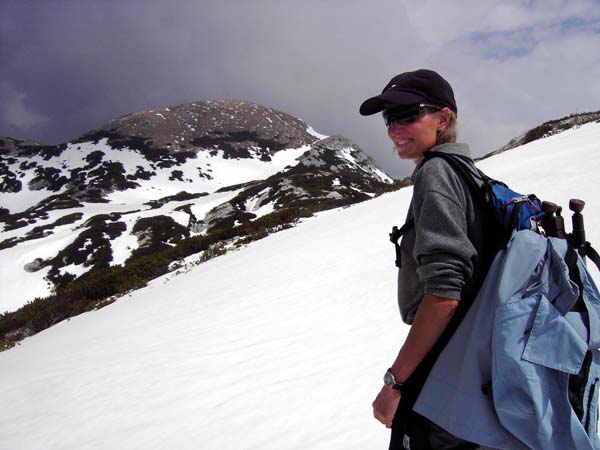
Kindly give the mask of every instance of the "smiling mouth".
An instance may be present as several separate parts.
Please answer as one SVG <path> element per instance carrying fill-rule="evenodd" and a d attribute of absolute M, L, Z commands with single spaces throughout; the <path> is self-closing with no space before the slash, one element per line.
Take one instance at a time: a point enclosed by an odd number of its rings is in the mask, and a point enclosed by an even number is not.
<path fill-rule="evenodd" d="M 396 141 L 396 146 L 401 146 L 406 144 L 411 141 L 409 140 L 411 139 L 408 139 L 404 140 Z"/>

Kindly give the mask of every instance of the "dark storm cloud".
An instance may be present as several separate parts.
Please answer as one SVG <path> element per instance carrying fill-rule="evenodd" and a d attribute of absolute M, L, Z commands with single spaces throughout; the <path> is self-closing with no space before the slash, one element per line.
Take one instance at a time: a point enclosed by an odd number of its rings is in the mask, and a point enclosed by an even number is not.
<path fill-rule="evenodd" d="M 481 154 L 503 145 L 509 138 L 540 122 L 597 105 L 592 99 L 598 94 L 598 14 L 592 0 L 535 2 L 478 0 L 458 2 L 406 2 L 395 0 L 368 2 L 353 0 L 237 0 L 191 1 L 125 0 L 118 1 L 2 0 L 0 10 L 0 135 L 35 139 L 52 143 L 64 142 L 123 114 L 198 100 L 221 98 L 246 99 L 296 115 L 322 133 L 347 135 L 377 159 L 392 175 L 407 175 L 411 164 L 396 161 L 379 117 L 361 118 L 357 107 L 367 97 L 378 93 L 394 74 L 424 66 L 439 71 L 456 87 L 461 135 Z"/>
<path fill-rule="evenodd" d="M 22 98 L 23 104 L 32 115 L 47 118 L 46 124 L 31 131 L 50 140 L 62 140 L 113 117 L 145 108 L 198 99 L 225 97 L 247 98 L 284 107 L 322 103 L 335 103 L 359 64 L 370 59 L 364 48 L 354 45 L 361 9 L 368 11 L 360 2 L 346 2 L 344 10 L 312 8 L 309 1 L 300 8 L 291 9 L 283 2 L 156 2 L 25 2 L 5 4 L 11 20 L 2 28 L 6 62 L 2 70 L 5 95 Z M 350 10 L 354 10 L 354 22 L 343 18 Z M 17 119 L 11 125 L 21 125 Z"/>
<path fill-rule="evenodd" d="M 141 110 L 196 100 L 219 98 L 247 99 L 300 116 L 320 131 L 332 134 L 347 134 L 359 119 L 356 112 L 359 102 L 381 84 L 382 74 L 368 67 L 380 67 L 382 59 L 398 57 L 398 52 L 384 49 L 397 33 L 394 27 L 409 27 L 402 7 L 391 1 L 374 8 L 363 1 L 304 1 L 228 1 L 210 2 L 125 1 L 121 2 L 57 1 L 23 1 L 3 3 L 1 28 L 3 65 L 0 73 L 1 135 L 31 138 L 53 143 L 66 141 L 117 116 Z M 417 38 L 406 38 L 407 45 L 418 45 Z M 389 17 L 394 17 L 394 26 L 389 25 Z"/>
<path fill-rule="evenodd" d="M 10 3 L 8 7 L 12 20 L 12 33 L 6 33 L 4 26 L 2 36 L 6 36 L 8 52 L 2 56 L 7 61 L 2 70 L 2 93 L 4 97 L 21 98 L 22 106 L 34 116 L 41 116 L 40 123 L 27 129 L 27 122 L 19 124 L 19 115 L 10 110 L 3 110 L 5 120 L 14 127 L 30 131 L 28 136 L 53 142 L 63 141 L 73 137 L 116 116 L 159 105 L 165 100 L 186 100 L 186 92 L 177 95 L 181 87 L 181 71 L 187 67 L 186 59 L 192 57 L 184 39 L 180 39 L 178 27 L 168 26 L 169 13 L 145 14 L 143 2 L 118 3 L 114 2 L 25 2 Z M 196 62 L 193 69 L 201 85 L 203 72 L 201 63 Z M 167 9 L 165 5 L 157 4 L 153 7 Z M 202 19 L 197 22 L 202 28 Z M 14 27 L 15 23 L 23 26 Z"/>

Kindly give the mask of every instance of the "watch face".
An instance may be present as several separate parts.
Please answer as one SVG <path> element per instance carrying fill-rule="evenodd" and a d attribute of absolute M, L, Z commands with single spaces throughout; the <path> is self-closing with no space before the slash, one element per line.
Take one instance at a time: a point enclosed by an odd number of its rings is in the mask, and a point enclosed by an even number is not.
<path fill-rule="evenodd" d="M 395 384 L 395 380 L 393 374 L 389 371 L 385 373 L 384 378 L 384 383 L 386 386 L 391 387 Z"/>

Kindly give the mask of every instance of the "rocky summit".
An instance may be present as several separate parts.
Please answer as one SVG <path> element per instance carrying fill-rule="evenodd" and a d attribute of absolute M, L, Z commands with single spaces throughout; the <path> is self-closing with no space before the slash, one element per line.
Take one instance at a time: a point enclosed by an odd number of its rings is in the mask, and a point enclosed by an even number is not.
<path fill-rule="evenodd" d="M 319 211 L 359 202 L 401 186 L 384 173 L 360 148 L 342 136 L 321 136 L 303 121 L 288 114 L 245 101 L 215 100 L 190 103 L 158 110 L 145 111 L 118 118 L 67 143 L 53 146 L 36 142 L 6 138 L 0 139 L 0 257 L 9 262 L 1 275 L 0 311 L 14 311 L 30 300 L 46 297 L 68 288 L 71 298 L 78 280 L 90 282 L 99 272 L 113 281 L 119 268 L 125 269 L 142 260 L 151 265 L 160 260 L 161 268 L 154 273 L 145 266 L 146 275 L 128 275 L 121 285 L 126 286 L 137 277 L 156 276 L 172 269 L 174 261 L 185 259 L 205 260 L 213 255 L 295 223 L 299 219 Z M 121 288 L 86 296 L 101 299 Z M 57 313 L 54 322 L 63 316 Z"/>
<path fill-rule="evenodd" d="M 300 147 L 315 142 L 315 136 L 309 133 L 303 121 L 287 114 L 251 102 L 228 100 L 216 100 L 190 103 L 159 110 L 152 110 L 126 116 L 109 122 L 99 129 L 85 134 L 76 141 L 98 140 L 106 137 L 108 143 L 117 146 L 127 145 L 158 157 L 162 154 L 186 154 L 191 155 L 200 150 L 207 150 L 211 152 L 223 151 L 223 158 L 247 158 L 258 157 L 268 162 L 273 154 L 283 149 Z"/>

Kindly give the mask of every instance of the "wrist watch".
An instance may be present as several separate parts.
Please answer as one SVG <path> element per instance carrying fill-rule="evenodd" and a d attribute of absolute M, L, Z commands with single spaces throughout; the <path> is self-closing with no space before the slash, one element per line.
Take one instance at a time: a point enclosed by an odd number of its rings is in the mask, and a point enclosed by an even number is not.
<path fill-rule="evenodd" d="M 392 373 L 390 369 L 388 369 L 384 376 L 383 381 L 384 381 L 384 385 L 392 389 L 401 390 L 403 383 L 397 383 L 395 377 Z"/>

